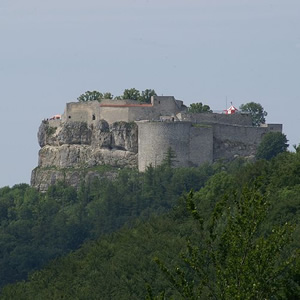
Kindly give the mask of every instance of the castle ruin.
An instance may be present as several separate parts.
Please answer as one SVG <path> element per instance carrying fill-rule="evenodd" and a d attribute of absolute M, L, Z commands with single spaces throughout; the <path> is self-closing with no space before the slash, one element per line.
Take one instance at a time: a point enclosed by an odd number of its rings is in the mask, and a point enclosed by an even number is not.
<path fill-rule="evenodd" d="M 74 169 L 88 168 L 99 165 L 111 165 L 117 167 L 136 167 L 143 172 L 149 165 L 156 166 L 161 164 L 170 148 L 176 156 L 174 166 L 193 167 L 206 163 L 211 163 L 220 159 L 231 160 L 237 157 L 244 157 L 255 156 L 257 147 L 265 133 L 272 131 L 282 132 L 282 124 L 265 124 L 259 127 L 252 126 L 251 115 L 238 113 L 233 114 L 211 113 L 188 113 L 185 105 L 181 101 L 169 96 L 152 96 L 150 104 L 142 104 L 132 100 L 109 100 L 67 103 L 64 113 L 60 119 L 43 121 L 38 134 L 41 148 L 39 155 L 39 164 L 32 174 L 32 185 L 42 190 L 59 180 L 65 179 L 67 169 L 72 169 L 71 176 L 76 177 Z"/>

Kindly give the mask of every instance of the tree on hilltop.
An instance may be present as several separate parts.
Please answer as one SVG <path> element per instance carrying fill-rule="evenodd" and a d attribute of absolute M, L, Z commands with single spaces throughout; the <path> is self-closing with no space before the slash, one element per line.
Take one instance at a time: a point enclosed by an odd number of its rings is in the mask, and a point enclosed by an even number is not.
<path fill-rule="evenodd" d="M 113 99 L 113 95 L 109 92 L 104 93 L 104 94 L 98 91 L 94 90 L 95 91 L 87 91 L 83 94 L 81 95 L 76 99 L 80 102 L 95 101 L 101 102 L 101 100 L 106 99 Z"/>
<path fill-rule="evenodd" d="M 154 89 L 146 89 L 146 90 L 141 92 L 140 98 L 137 100 L 140 102 L 150 103 L 151 102 L 151 98 L 152 96 L 156 96 L 157 95 Z"/>
<path fill-rule="evenodd" d="M 126 100 L 126 99 L 133 100 L 137 101 L 141 103 L 150 103 L 151 101 L 151 97 L 157 95 L 154 89 L 147 89 L 143 91 L 140 92 L 140 91 L 134 88 L 129 88 L 131 89 L 125 89 L 123 93 L 123 95 L 113 97 L 113 96 L 110 92 L 102 93 L 98 91 L 94 90 L 95 91 L 87 91 L 78 97 L 77 99 L 79 102 L 96 101 L 101 102 L 101 100 L 105 99 Z"/>
<path fill-rule="evenodd" d="M 113 95 L 109 92 L 107 92 L 103 94 L 103 99 L 113 99 Z"/>
<path fill-rule="evenodd" d="M 124 90 L 122 98 L 125 99 L 135 100 L 137 101 L 140 97 L 140 91 L 134 88 L 130 88 L 132 89 L 126 89 Z"/>
<path fill-rule="evenodd" d="M 197 102 L 199 103 L 192 103 L 188 109 L 188 112 L 193 113 L 203 113 L 205 112 L 212 113 L 212 111 L 208 105 L 203 105 L 202 102 Z"/>
<path fill-rule="evenodd" d="M 252 125 L 255 126 L 260 126 L 260 124 L 265 124 L 265 118 L 268 114 L 264 109 L 261 104 L 253 102 L 248 102 L 250 103 L 242 104 L 240 107 L 241 112 L 248 113 L 252 116 Z"/>
<path fill-rule="evenodd" d="M 142 103 L 150 103 L 151 101 L 151 97 L 157 95 L 154 89 L 147 89 L 141 92 L 138 90 L 134 88 L 129 88 L 131 89 L 125 89 L 122 96 L 115 97 L 116 100 L 120 100 L 122 99 L 126 100 L 126 99 L 138 101 Z"/>

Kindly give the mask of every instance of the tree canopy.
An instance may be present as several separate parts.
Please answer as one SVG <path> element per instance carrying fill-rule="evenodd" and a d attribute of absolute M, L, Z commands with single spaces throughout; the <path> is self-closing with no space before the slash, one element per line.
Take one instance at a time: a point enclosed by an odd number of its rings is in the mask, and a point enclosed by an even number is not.
<path fill-rule="evenodd" d="M 300 208 L 300 152 L 286 152 L 269 160 L 258 160 L 251 162 L 239 159 L 229 163 L 220 162 L 195 168 L 171 168 L 173 155 L 166 153 L 166 163 L 156 168 L 149 166 L 143 174 L 133 170 L 118 170 L 115 179 L 104 178 L 99 167 L 99 178 L 82 184 L 77 190 L 62 183 L 50 187 L 46 193 L 41 194 L 31 187 L 25 184 L 0 189 L 0 299 L 34 300 L 39 299 L 145 299 L 147 294 L 146 283 L 150 284 L 148 299 L 154 299 L 161 291 L 165 291 L 165 299 L 207 299 L 213 293 L 217 299 L 299 299 L 300 291 L 300 228 L 299 224 Z M 158 265 L 153 260 L 164 263 Z"/>
<path fill-rule="evenodd" d="M 182 260 L 188 265 L 190 270 L 177 266 L 174 272 L 168 269 L 165 264 L 155 257 L 155 260 L 174 288 L 184 299 L 268 299 L 280 295 L 281 289 L 289 275 L 287 271 L 294 260 L 294 255 L 284 258 L 280 255 L 283 248 L 288 246 L 294 227 L 287 223 L 280 227 L 271 228 L 269 236 L 260 233 L 261 223 L 265 221 L 269 208 L 267 197 L 255 185 L 250 188 L 244 187 L 241 194 L 235 192 L 232 201 L 227 195 L 215 205 L 207 224 L 206 225 L 202 214 L 198 212 L 195 201 L 194 193 L 190 192 L 186 200 L 188 211 L 198 225 L 199 232 L 188 241 L 186 251 L 181 253 Z M 149 297 L 150 300 L 157 299 L 163 299 L 163 297 Z"/>
<path fill-rule="evenodd" d="M 134 170 L 122 171 L 115 181 L 97 180 L 81 187 L 79 191 L 60 185 L 51 187 L 48 192 L 42 195 L 26 185 L 0 189 L 0 213 L 1 217 L 0 232 L 0 273 L 2 284 L 26 278 L 27 273 L 47 263 L 47 267 L 31 273 L 27 280 L 3 287 L 0 298 L 24 300 L 47 299 L 99 299 L 130 299 L 135 300 L 146 299 L 146 283 L 150 284 L 148 299 L 154 299 L 161 291 L 165 291 L 165 299 L 208 299 L 212 292 L 216 299 L 299 299 L 300 289 L 299 228 L 300 202 L 300 153 L 285 152 L 271 160 L 259 160 L 252 163 L 236 160 L 230 163 L 222 163 L 196 168 L 171 168 L 166 164 L 157 168 L 149 167 L 144 174 Z M 85 243 L 78 250 L 70 251 L 86 239 L 97 239 L 97 241 Z M 68 255 L 49 262 L 49 258 L 57 257 L 69 251 Z M 155 262 L 157 257 L 162 263 L 163 273 Z M 135 216 L 140 216 L 139 220 L 133 221 Z M 194 192 L 188 193 L 192 187 Z"/>
<path fill-rule="evenodd" d="M 140 98 L 138 100 L 141 102 L 149 103 L 151 102 L 151 98 L 152 96 L 156 96 L 157 95 L 154 89 L 146 89 L 146 90 L 141 92 Z"/>
<path fill-rule="evenodd" d="M 210 108 L 210 106 L 204 104 L 203 106 L 202 102 L 197 102 L 199 103 L 192 103 L 188 109 L 188 112 L 193 113 L 202 113 L 207 112 L 211 113 L 213 111 Z"/>
<path fill-rule="evenodd" d="M 134 88 L 130 88 L 132 89 L 125 89 L 122 96 L 121 95 L 121 99 L 125 99 L 134 100 L 144 103 L 150 103 L 151 101 L 151 96 L 153 96 L 157 95 L 154 89 L 147 89 L 144 91 L 140 91 Z"/>
<path fill-rule="evenodd" d="M 256 157 L 259 159 L 266 159 L 268 160 L 274 157 L 280 153 L 285 152 L 290 144 L 287 144 L 288 140 L 287 141 L 286 135 L 280 132 L 270 132 L 266 134 L 265 134 L 260 143 L 257 149 Z"/>
<path fill-rule="evenodd" d="M 98 101 L 101 102 L 101 100 L 105 99 L 126 100 L 126 99 L 138 101 L 142 103 L 150 103 L 151 101 L 151 97 L 157 95 L 154 89 L 147 89 L 143 91 L 140 91 L 134 88 L 129 88 L 131 89 L 125 89 L 122 95 L 113 97 L 112 93 L 108 92 L 102 93 L 98 91 L 94 90 L 95 91 L 87 91 L 78 97 L 77 100 L 80 102 L 94 101 Z"/>
<path fill-rule="evenodd" d="M 95 90 L 93 91 L 87 91 L 83 94 L 82 94 L 76 99 L 80 102 L 95 101 L 96 101 L 100 102 L 103 98 L 104 100 L 104 95 L 100 92 Z"/>
<path fill-rule="evenodd" d="M 267 115 L 268 114 L 264 109 L 261 104 L 253 102 L 248 102 L 250 103 L 242 104 L 240 107 L 241 112 L 248 113 L 252 116 L 252 125 L 254 126 L 258 126 L 261 124 L 265 124 L 265 118 Z"/>

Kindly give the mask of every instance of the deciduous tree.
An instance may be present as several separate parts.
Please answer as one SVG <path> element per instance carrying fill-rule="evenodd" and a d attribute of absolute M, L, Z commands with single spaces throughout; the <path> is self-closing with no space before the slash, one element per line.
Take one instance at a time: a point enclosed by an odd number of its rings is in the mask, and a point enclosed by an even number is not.
<path fill-rule="evenodd" d="M 265 117 L 267 116 L 267 112 L 264 109 L 261 104 L 253 102 L 248 102 L 250 103 L 242 104 L 240 107 L 241 112 L 248 113 L 252 116 L 252 125 L 254 126 L 258 126 L 261 124 L 265 124 Z"/>
<path fill-rule="evenodd" d="M 208 105 L 203 105 L 202 102 L 198 102 L 200 103 L 192 103 L 188 109 L 188 112 L 193 113 L 202 113 L 207 112 L 211 113 L 212 111 Z"/>
<path fill-rule="evenodd" d="M 78 97 L 77 100 L 80 102 L 94 101 L 98 101 L 100 102 L 103 98 L 103 94 L 101 92 L 97 91 L 93 90 L 95 91 L 87 91 L 83 94 Z"/>
<path fill-rule="evenodd" d="M 122 98 L 125 99 L 135 100 L 139 100 L 140 96 L 140 94 L 139 90 L 135 89 L 136 88 L 132 88 L 130 89 L 126 89 L 124 90 Z"/>
<path fill-rule="evenodd" d="M 140 102 L 150 103 L 151 102 L 151 98 L 152 96 L 156 96 L 157 95 L 155 91 L 156 90 L 151 89 L 147 89 L 144 91 L 142 91 L 139 99 Z"/>

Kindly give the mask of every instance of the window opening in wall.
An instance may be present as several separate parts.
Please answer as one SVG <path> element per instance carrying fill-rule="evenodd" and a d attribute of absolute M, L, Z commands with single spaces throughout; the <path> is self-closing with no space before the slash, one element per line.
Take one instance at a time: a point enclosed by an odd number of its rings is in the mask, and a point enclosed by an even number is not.
<path fill-rule="evenodd" d="M 95 120 L 96 119 L 95 114 L 93 114 L 92 119 L 93 120 Z"/>
<path fill-rule="evenodd" d="M 160 105 L 160 100 L 159 103 Z"/>
<path fill-rule="evenodd" d="M 69 119 L 71 119 L 71 116 L 68 116 Z"/>

